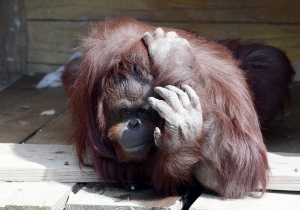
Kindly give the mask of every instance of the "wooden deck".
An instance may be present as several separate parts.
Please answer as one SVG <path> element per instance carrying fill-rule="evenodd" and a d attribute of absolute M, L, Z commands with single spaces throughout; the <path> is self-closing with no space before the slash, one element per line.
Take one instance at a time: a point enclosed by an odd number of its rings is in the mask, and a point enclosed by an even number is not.
<path fill-rule="evenodd" d="M 66 96 L 63 87 L 38 90 L 34 87 L 42 77 L 42 75 L 31 76 L 25 76 L 13 85 L 0 93 L 0 143 L 59 145 L 72 145 L 71 134 L 70 114 L 68 107 Z M 47 208 L 50 209 L 93 209 L 92 207 L 103 205 L 103 209 L 110 209 L 114 207 L 118 209 L 126 209 L 125 207 L 137 209 L 181 209 L 182 203 L 179 197 L 170 197 L 164 198 L 152 196 L 151 191 L 144 190 L 138 191 L 127 191 L 121 188 L 115 188 L 93 185 L 93 186 L 81 184 L 68 184 L 48 182 L 25 182 L 21 183 L 17 182 L 0 182 L 0 210 L 13 208 L 17 209 L 25 206 L 35 209 Z M 300 153 L 300 82 L 295 82 L 291 84 L 292 102 L 282 117 L 278 117 L 273 123 L 271 127 L 265 134 L 267 147 L 270 152 Z M 300 192 L 293 192 L 270 192 L 262 198 L 258 199 L 248 199 L 229 201 L 223 201 L 213 196 L 205 194 L 201 195 L 190 209 L 247 209 L 277 209 L 285 204 L 291 208 L 287 209 L 300 209 Z M 55 113 L 51 115 L 40 115 L 43 111 L 55 109 Z M 294 167 L 300 171 L 300 162 Z M 24 177 L 24 181 L 31 179 Z"/>

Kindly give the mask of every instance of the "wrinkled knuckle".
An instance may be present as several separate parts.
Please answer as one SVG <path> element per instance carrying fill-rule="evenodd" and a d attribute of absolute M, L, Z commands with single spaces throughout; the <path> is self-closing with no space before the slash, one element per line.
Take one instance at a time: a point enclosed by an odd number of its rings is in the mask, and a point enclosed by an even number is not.
<path fill-rule="evenodd" d="M 169 89 L 172 89 L 176 86 L 170 85 L 166 85 L 165 87 Z"/>
<path fill-rule="evenodd" d="M 167 33 L 167 37 L 178 37 L 177 33 L 173 31 Z"/>
<path fill-rule="evenodd" d="M 193 106 L 195 103 L 195 98 L 192 94 L 190 97 L 190 101 Z"/>
<path fill-rule="evenodd" d="M 143 35 L 143 38 L 151 37 L 150 33 L 149 32 L 145 32 Z"/>
<path fill-rule="evenodd" d="M 197 94 L 196 93 L 193 97 L 195 103 L 199 103 L 200 101 L 200 100 Z"/>
<path fill-rule="evenodd" d="M 181 92 L 178 93 L 178 95 L 180 98 L 181 99 L 186 100 L 188 98 L 186 93 L 181 91 Z"/>
<path fill-rule="evenodd" d="M 191 86 L 188 86 L 190 85 L 185 84 L 184 83 L 181 87 L 185 89 Z"/>
<path fill-rule="evenodd" d="M 162 28 L 158 28 L 154 31 L 154 35 L 159 37 L 164 35 L 164 32 Z"/>
<path fill-rule="evenodd" d="M 188 108 L 182 108 L 180 111 L 180 117 L 182 117 L 187 116 L 189 112 Z"/>
<path fill-rule="evenodd" d="M 190 47 L 190 46 L 189 42 L 185 39 L 182 39 L 183 44 L 189 47 Z"/>
<path fill-rule="evenodd" d="M 156 30 L 156 32 L 164 32 L 162 28 L 158 27 Z"/>
<path fill-rule="evenodd" d="M 172 124 L 169 129 L 171 129 L 169 130 L 173 133 L 176 133 L 178 131 L 178 127 L 180 126 L 174 125 Z"/>
<path fill-rule="evenodd" d="M 196 94 L 196 93 L 194 89 L 192 87 L 188 86 L 188 88 L 187 88 L 191 95 L 192 94 L 194 97 Z"/>
<path fill-rule="evenodd" d="M 178 97 L 176 93 L 174 92 L 170 92 L 169 95 L 170 98 L 173 99 Z"/>

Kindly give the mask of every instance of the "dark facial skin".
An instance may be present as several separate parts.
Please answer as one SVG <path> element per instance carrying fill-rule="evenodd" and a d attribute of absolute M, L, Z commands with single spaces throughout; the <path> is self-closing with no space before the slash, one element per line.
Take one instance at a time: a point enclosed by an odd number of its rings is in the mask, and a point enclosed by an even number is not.
<path fill-rule="evenodd" d="M 112 125 L 111 129 L 114 129 L 114 141 L 117 140 L 123 151 L 130 157 L 134 159 L 141 159 L 147 156 L 149 152 L 154 145 L 153 132 L 154 128 L 158 125 L 160 118 L 156 111 L 152 109 L 148 101 L 149 96 L 153 96 L 150 85 L 144 83 L 131 76 L 128 80 L 120 82 L 109 94 L 107 101 Z"/>

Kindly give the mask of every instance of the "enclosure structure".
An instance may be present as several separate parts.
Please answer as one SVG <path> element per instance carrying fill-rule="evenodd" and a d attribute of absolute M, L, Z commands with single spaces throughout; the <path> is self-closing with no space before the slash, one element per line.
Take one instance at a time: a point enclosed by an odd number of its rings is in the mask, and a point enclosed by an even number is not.
<path fill-rule="evenodd" d="M 271 127 L 265 134 L 268 150 L 271 152 L 300 153 L 300 84 L 296 81 L 300 81 L 300 4 L 298 0 L 278 1 L 247 1 L 243 0 L 239 1 L 179 0 L 162 1 L 156 0 L 122 0 L 59 1 L 19 0 L 0 0 L 0 29 L 1 33 L 0 42 L 0 89 L 4 89 L 0 94 L 0 143 L 59 145 L 70 145 L 71 131 L 70 119 L 66 96 L 62 87 L 49 89 L 37 90 L 35 86 L 45 73 L 52 72 L 60 66 L 65 65 L 72 53 L 79 50 L 80 38 L 88 34 L 90 26 L 103 19 L 121 17 L 132 17 L 151 25 L 173 27 L 195 32 L 202 36 L 217 39 L 237 38 L 261 42 L 277 47 L 285 51 L 293 63 L 297 73 L 294 81 L 291 85 L 292 101 L 285 114 L 274 121 Z M 5 182 L 1 188 L 0 193 L 8 195 L 10 190 L 17 189 Z M 294 197 L 300 197 L 300 193 L 280 195 L 286 199 L 291 198 L 291 202 L 297 201 Z M 5 204 L 0 203 L 0 208 L 9 205 L 23 206 L 21 201 L 12 204 L 8 197 Z M 62 202 L 61 198 L 67 198 L 71 188 L 64 187 L 66 194 L 58 196 L 57 201 Z M 211 198 L 205 195 L 203 198 L 206 204 L 210 201 L 214 204 L 216 198 Z M 300 164 L 295 163 L 291 169 L 296 176 Z M 51 115 L 40 115 L 44 111 L 54 109 L 55 113 Z M 269 206 L 278 196 L 271 194 L 269 198 Z M 35 183 L 38 189 L 44 188 L 53 189 L 48 185 L 39 185 Z M 172 202 L 176 203 L 179 198 L 175 198 Z M 299 186 L 300 182 L 296 182 L 295 187 Z M 46 204 L 54 209 L 53 204 Z M 250 202 L 259 202 L 257 199 Z M 20 184 L 18 189 L 24 187 Z M 208 204 L 208 208 L 214 208 Z"/>

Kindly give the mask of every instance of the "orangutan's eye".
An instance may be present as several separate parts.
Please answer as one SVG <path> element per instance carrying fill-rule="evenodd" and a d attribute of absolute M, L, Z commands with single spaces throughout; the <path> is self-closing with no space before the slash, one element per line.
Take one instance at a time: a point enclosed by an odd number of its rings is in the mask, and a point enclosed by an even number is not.
<path fill-rule="evenodd" d="M 120 111 L 123 116 L 129 115 L 130 114 L 130 110 L 125 108 L 122 108 Z"/>

